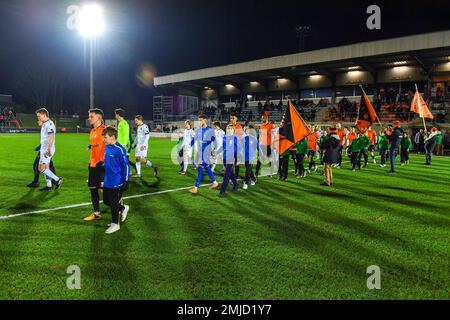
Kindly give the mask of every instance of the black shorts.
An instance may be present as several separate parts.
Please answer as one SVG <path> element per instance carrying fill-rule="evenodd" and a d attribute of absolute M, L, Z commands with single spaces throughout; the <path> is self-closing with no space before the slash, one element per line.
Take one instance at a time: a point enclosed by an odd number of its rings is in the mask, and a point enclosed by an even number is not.
<path fill-rule="evenodd" d="M 368 149 L 369 152 L 374 152 L 375 150 L 375 145 L 370 145 L 370 147 Z"/>
<path fill-rule="evenodd" d="M 89 170 L 88 187 L 91 188 L 101 188 L 104 180 L 105 172 L 104 173 L 104 168 L 100 162 L 96 167 L 90 167 L 89 165 Z"/>
<path fill-rule="evenodd" d="M 316 151 L 314 150 L 309 150 L 308 153 L 308 157 L 314 157 L 316 153 Z"/>

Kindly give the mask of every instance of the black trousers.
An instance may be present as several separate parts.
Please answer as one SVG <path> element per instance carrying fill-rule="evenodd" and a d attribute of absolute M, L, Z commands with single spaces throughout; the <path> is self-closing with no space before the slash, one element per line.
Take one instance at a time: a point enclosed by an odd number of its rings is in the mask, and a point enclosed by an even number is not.
<path fill-rule="evenodd" d="M 409 161 L 409 150 L 407 149 L 402 148 L 401 151 L 400 155 L 401 159 L 401 163 L 406 163 L 404 162 Z"/>
<path fill-rule="evenodd" d="M 425 146 L 426 160 L 426 164 L 432 164 L 432 159 L 435 146 L 435 144 L 428 144 Z"/>
<path fill-rule="evenodd" d="M 364 164 L 367 165 L 368 163 L 368 151 L 364 150 L 362 150 L 359 152 L 358 163 L 360 167 L 361 165 L 361 158 L 364 157 Z"/>
<path fill-rule="evenodd" d="M 352 150 L 351 157 L 352 169 L 356 169 L 356 167 L 360 168 L 361 166 L 360 160 L 361 160 L 359 155 L 360 153 L 361 152 L 357 151 L 356 152 Z"/>
<path fill-rule="evenodd" d="M 224 176 L 220 192 L 222 194 L 224 194 L 226 192 L 230 179 L 232 182 L 235 189 L 238 185 L 238 183 L 233 171 L 233 164 L 229 164 L 225 163 L 224 162 L 225 170 Z"/>
<path fill-rule="evenodd" d="M 116 224 L 120 223 L 119 222 L 119 213 L 123 211 L 124 210 L 124 206 L 120 204 L 120 200 L 122 197 L 121 189 L 120 188 L 114 189 L 108 188 L 104 188 L 103 195 L 104 204 L 110 207 L 111 208 L 112 216 L 112 222 Z"/>
<path fill-rule="evenodd" d="M 381 161 L 381 165 L 385 165 L 386 163 L 387 156 L 388 152 L 389 151 L 385 149 L 381 149 L 380 152 Z"/>
<path fill-rule="evenodd" d="M 256 180 L 256 178 L 253 172 L 253 166 L 251 162 L 247 161 L 245 161 L 245 170 L 246 168 L 245 175 L 245 183 L 248 184 L 252 181 L 255 182 Z"/>
<path fill-rule="evenodd" d="M 270 158 L 272 153 L 271 148 L 270 146 L 263 146 L 261 147 L 265 157 L 268 158 Z M 256 166 L 256 176 L 258 176 L 260 172 L 260 169 L 262 164 L 258 159 Z M 270 161 L 269 164 L 270 168 L 272 165 L 272 164 Z"/>
<path fill-rule="evenodd" d="M 296 169 L 298 174 L 301 175 L 305 172 L 304 163 L 305 154 L 297 154 L 296 157 L 297 158 L 296 165 Z"/>
<path fill-rule="evenodd" d="M 280 178 L 287 178 L 288 174 L 289 156 L 290 155 L 285 155 L 287 156 L 280 156 L 279 159 L 279 174 Z"/>
<path fill-rule="evenodd" d="M 343 147 L 341 144 L 338 149 L 338 164 L 340 167 L 342 163 L 342 159 Z"/>
<path fill-rule="evenodd" d="M 315 155 L 315 150 L 309 150 L 308 154 L 309 160 L 309 170 L 310 170 L 314 167 L 315 167 L 316 164 L 314 159 Z"/>
<path fill-rule="evenodd" d="M 41 172 L 39 171 L 39 167 L 40 153 L 38 153 L 36 157 L 33 165 L 34 177 L 33 183 L 38 183 L 39 181 L 40 176 Z M 49 169 L 56 175 L 56 171 L 52 160 L 51 160 L 49 165 Z"/>

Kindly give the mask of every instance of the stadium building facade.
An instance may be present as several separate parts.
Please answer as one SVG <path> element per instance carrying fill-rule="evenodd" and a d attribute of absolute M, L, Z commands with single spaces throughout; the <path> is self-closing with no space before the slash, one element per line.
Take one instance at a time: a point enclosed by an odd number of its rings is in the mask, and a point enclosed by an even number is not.
<path fill-rule="evenodd" d="M 428 100 L 438 103 L 445 103 L 450 97 L 450 30 L 436 32 L 342 46 L 280 56 L 156 77 L 153 83 L 162 96 L 155 98 L 154 118 L 162 122 L 169 117 L 192 115 L 205 108 L 229 108 L 245 103 L 244 118 L 250 114 L 256 116 L 258 104 L 274 104 L 273 120 L 280 118 L 282 111 L 276 105 L 286 105 L 288 99 L 304 101 L 317 108 L 318 122 L 329 119 L 329 108 L 338 103 L 345 97 L 350 102 L 359 101 L 361 93 L 360 84 L 372 100 L 380 98 L 385 102 L 392 92 L 398 97 L 415 90 L 415 84 Z M 449 111 L 444 109 L 444 122 L 448 122 Z M 165 99 L 167 103 L 163 108 L 157 102 Z M 441 108 L 448 109 L 448 103 L 443 106 L 436 105 L 437 110 Z"/>

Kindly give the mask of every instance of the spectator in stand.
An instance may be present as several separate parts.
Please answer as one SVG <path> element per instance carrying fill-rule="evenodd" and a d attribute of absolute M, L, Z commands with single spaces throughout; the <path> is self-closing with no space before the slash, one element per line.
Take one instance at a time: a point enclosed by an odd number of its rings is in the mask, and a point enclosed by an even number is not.
<path fill-rule="evenodd" d="M 331 106 L 329 113 L 329 116 L 330 120 L 334 121 L 336 119 L 337 115 L 337 111 L 336 106 L 332 105 L 334 106 Z"/>
<path fill-rule="evenodd" d="M 263 106 L 261 102 L 262 101 L 258 101 L 258 113 L 261 115 L 263 112 Z"/>
<path fill-rule="evenodd" d="M 280 100 L 277 107 L 279 112 L 282 112 L 283 110 L 283 103 L 281 99 Z"/>
<path fill-rule="evenodd" d="M 379 96 L 382 104 L 386 102 L 386 95 L 384 87 L 381 87 L 379 91 Z"/>
<path fill-rule="evenodd" d="M 313 106 L 310 112 L 310 121 L 313 122 L 315 121 L 315 118 L 316 110 Z"/>
<path fill-rule="evenodd" d="M 438 102 L 442 101 L 443 95 L 443 89 L 442 91 L 441 87 L 437 87 L 436 94 L 436 99 Z"/>
<path fill-rule="evenodd" d="M 357 103 L 355 102 L 354 101 L 351 105 L 351 107 L 349 111 L 349 115 L 350 117 L 349 121 L 352 122 L 354 122 L 357 115 Z"/>

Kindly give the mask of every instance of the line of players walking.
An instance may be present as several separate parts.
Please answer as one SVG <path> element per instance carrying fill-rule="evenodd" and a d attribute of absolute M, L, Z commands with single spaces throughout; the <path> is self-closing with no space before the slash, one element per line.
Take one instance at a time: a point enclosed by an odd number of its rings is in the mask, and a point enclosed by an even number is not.
<path fill-rule="evenodd" d="M 394 125 L 380 131 L 379 135 L 371 127 L 364 133 L 357 133 L 354 128 L 348 130 L 342 128 L 341 124 L 330 126 L 327 131 L 313 125 L 308 126 L 311 133 L 282 154 L 278 155 L 275 146 L 278 129 L 269 119 L 268 114 L 263 114 L 258 133 L 252 124 L 240 125 L 237 116 L 232 115 L 225 131 L 221 129 L 221 124 L 215 121 L 213 130 L 208 124 L 208 117 L 204 115 L 199 116 L 200 126 L 194 132 L 190 121 L 186 121 L 184 132 L 177 145 L 179 154 L 180 174 L 185 175 L 190 163 L 197 169 L 197 177 L 194 187 L 188 191 L 197 195 L 205 170 L 212 182 L 211 189 L 220 189 L 213 172 L 219 164 L 223 166 L 223 179 L 218 197 L 224 197 L 231 180 L 234 192 L 240 188 L 238 182 L 241 164 L 245 169 L 245 176 L 242 188 L 247 190 L 249 185 L 255 185 L 263 163 L 269 164 L 269 179 L 277 171 L 280 180 L 286 180 L 288 176 L 289 158 L 293 159 L 296 178 L 302 178 L 318 169 L 317 160 L 324 166 L 324 186 L 333 186 L 332 168 L 342 168 L 344 149 L 349 157 L 352 171 L 368 166 L 369 156 L 375 165 L 375 151 L 377 147 L 381 157 L 381 167 L 385 167 L 388 159 L 390 163 L 389 173 L 395 173 L 395 159 L 400 149 L 401 165 L 409 164 L 409 152 L 412 146 L 411 138 L 403 130 L 399 121 L 395 121 Z M 117 128 L 104 126 L 102 109 L 91 109 L 88 113 L 91 126 L 90 143 L 86 151 L 90 151 L 88 186 L 90 190 L 93 212 L 83 220 L 89 222 L 101 219 L 100 206 L 100 193 L 103 193 L 103 202 L 112 209 L 112 221 L 105 233 L 110 234 L 120 230 L 120 223 L 125 221 L 130 207 L 123 204 L 122 195 L 127 190 L 130 176 L 130 166 L 135 167 L 136 173 L 133 177 L 141 178 L 142 165 L 153 170 L 154 175 L 158 176 L 158 168 L 147 158 L 150 132 L 141 115 L 135 116 L 134 121 L 137 127 L 136 139 L 133 138 L 123 109 L 115 109 Z M 27 187 L 38 187 L 39 173 L 44 174 L 47 184 L 41 191 L 49 191 L 60 188 L 64 179 L 57 176 L 52 159 L 56 149 L 56 129 L 46 109 L 42 108 L 36 111 L 38 123 L 41 127 L 40 146 L 35 150 L 39 152 L 34 163 L 35 180 Z M 440 132 L 434 127 L 425 140 L 426 164 L 431 165 L 434 146 Z M 136 164 L 129 160 L 129 153 L 135 148 Z M 305 157 L 309 162 L 307 169 L 304 165 Z M 256 172 L 252 169 L 256 163 Z"/>

